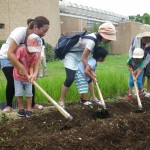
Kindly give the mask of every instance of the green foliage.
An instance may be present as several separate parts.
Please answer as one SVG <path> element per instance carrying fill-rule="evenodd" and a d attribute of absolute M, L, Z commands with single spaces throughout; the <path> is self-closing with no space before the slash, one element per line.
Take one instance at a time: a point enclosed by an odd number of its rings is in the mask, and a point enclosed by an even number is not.
<path fill-rule="evenodd" d="M 146 24 L 150 24 L 150 15 L 147 13 L 146 13 L 142 16 L 139 15 L 139 14 L 136 16 L 129 16 L 129 20 L 137 22 L 140 22 Z"/>
<path fill-rule="evenodd" d="M 128 56 L 120 55 L 108 55 L 106 59 L 103 63 L 98 63 L 97 66 L 96 73 L 98 82 L 104 98 L 106 100 L 112 100 L 118 95 L 126 94 L 128 90 L 128 73 L 129 73 L 126 65 L 126 61 L 128 58 Z M 48 76 L 47 76 L 43 78 L 39 78 L 36 82 L 48 93 L 51 98 L 58 102 L 60 95 L 61 89 L 65 79 L 65 70 L 63 65 L 61 61 L 50 61 L 48 62 L 47 63 L 47 68 Z M 74 83 L 69 89 L 65 98 L 66 103 L 67 102 L 78 102 L 80 98 L 80 95 Z M 6 80 L 1 70 L 0 69 L 1 84 L 0 89 L 1 97 L 0 101 L 3 102 L 6 100 L 5 95 Z M 52 105 L 42 93 L 37 89 L 36 90 L 36 103 L 44 103 L 50 105 Z M 97 91 L 95 86 L 94 85 L 95 88 L 96 96 L 98 96 Z M 4 116 L 0 119 L 5 121 Z M 91 95 L 87 95 L 89 96 L 88 99 Z M 15 96 L 14 99 L 16 99 Z"/>
<path fill-rule="evenodd" d="M 54 56 L 55 58 L 54 51 L 54 50 L 50 44 L 46 43 L 45 44 L 45 49 L 46 61 L 54 61 Z"/>
<path fill-rule="evenodd" d="M 99 24 L 95 23 L 94 24 L 91 28 L 90 27 L 88 31 L 91 33 L 93 32 L 97 32 L 99 27 Z"/>
<path fill-rule="evenodd" d="M 6 42 L 3 40 L 1 40 L 0 43 L 0 49 L 2 45 L 2 44 Z"/>

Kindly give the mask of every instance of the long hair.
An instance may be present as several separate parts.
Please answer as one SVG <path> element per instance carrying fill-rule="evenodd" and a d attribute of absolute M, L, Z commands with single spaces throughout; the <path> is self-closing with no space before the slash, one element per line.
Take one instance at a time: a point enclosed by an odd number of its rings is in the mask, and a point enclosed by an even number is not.
<path fill-rule="evenodd" d="M 39 28 L 46 24 L 49 25 L 49 21 L 46 17 L 42 16 L 38 16 L 34 19 L 29 19 L 27 20 L 27 24 L 29 29 L 33 29 L 34 25 L 37 25 L 38 29 Z"/>

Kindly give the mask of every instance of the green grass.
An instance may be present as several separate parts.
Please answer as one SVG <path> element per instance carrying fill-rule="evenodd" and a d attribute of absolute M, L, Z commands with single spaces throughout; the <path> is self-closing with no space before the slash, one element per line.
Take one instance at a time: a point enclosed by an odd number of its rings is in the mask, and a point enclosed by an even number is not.
<path fill-rule="evenodd" d="M 126 64 L 127 58 L 129 57 L 122 55 L 109 55 L 103 63 L 98 63 L 96 72 L 99 85 L 103 95 L 104 99 L 111 99 L 117 95 L 126 93 L 128 89 L 128 70 Z M 61 61 L 54 61 L 52 62 L 47 62 L 48 74 L 48 76 L 43 78 L 38 79 L 36 82 L 55 100 L 58 101 L 59 99 L 61 88 L 65 78 L 65 70 Z M 80 97 L 80 95 L 79 95 L 76 87 L 74 83 L 69 90 L 66 96 L 66 100 L 67 102 L 71 102 L 78 101 Z M 6 81 L 4 76 L 1 70 L 0 71 L 0 81 L 1 79 L 0 88 L 0 93 L 1 97 L 0 102 L 5 101 L 5 91 Z M 39 92 L 41 91 L 36 90 L 36 102 L 44 103 L 48 102 L 46 98 Z M 95 91 L 97 95 L 96 87 Z"/>

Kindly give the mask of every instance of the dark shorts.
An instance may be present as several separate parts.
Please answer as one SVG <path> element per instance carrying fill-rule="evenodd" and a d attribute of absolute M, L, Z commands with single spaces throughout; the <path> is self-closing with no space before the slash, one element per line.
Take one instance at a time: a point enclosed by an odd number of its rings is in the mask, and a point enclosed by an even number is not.
<path fill-rule="evenodd" d="M 146 67 L 145 69 L 144 67 L 144 76 L 146 76 L 149 80 L 150 78 L 150 62 L 149 62 Z"/>

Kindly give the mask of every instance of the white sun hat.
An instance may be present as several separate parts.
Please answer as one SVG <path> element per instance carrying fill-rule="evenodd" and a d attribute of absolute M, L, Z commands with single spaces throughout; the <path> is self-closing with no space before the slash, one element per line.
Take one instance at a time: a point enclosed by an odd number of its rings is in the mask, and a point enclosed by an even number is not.
<path fill-rule="evenodd" d="M 144 50 L 140 48 L 135 48 L 133 52 L 133 58 L 143 58 L 144 56 Z"/>
<path fill-rule="evenodd" d="M 144 37 L 150 37 L 150 32 L 144 32 L 140 33 L 136 36 L 141 38 Z"/>

